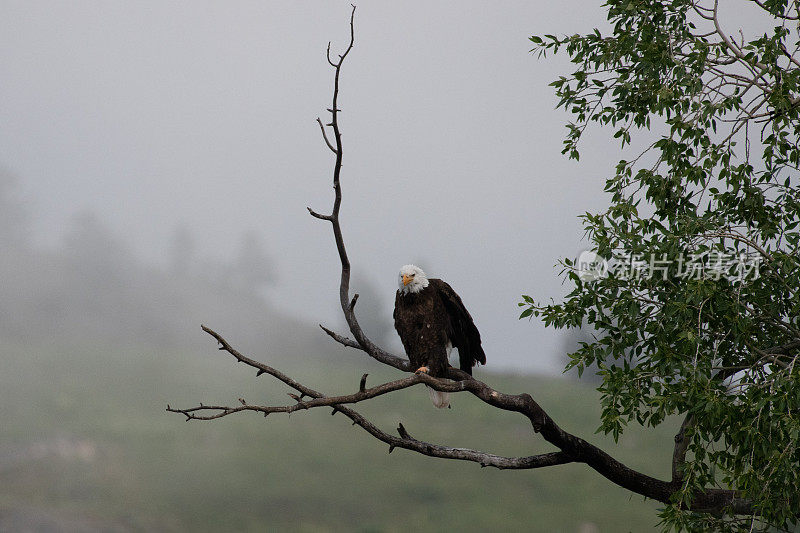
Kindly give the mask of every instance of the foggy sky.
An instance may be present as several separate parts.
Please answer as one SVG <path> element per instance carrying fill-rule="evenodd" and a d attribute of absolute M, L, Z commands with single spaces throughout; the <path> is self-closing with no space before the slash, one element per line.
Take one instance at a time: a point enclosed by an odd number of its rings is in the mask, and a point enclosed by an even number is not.
<path fill-rule="evenodd" d="M 324 145 L 315 121 L 330 105 L 332 72 L 323 55 L 328 40 L 338 52 L 347 44 L 349 2 L 162 2 L 4 2 L 0 2 L 0 165 L 15 176 L 35 216 L 35 239 L 45 247 L 60 242 L 70 219 L 81 211 L 94 211 L 146 261 L 164 265 L 178 227 L 189 229 L 202 255 L 223 257 L 234 253 L 244 231 L 255 231 L 265 244 L 278 280 L 267 293 L 268 299 L 313 323 L 341 324 L 337 293 L 339 266 L 329 224 L 310 218 L 305 207 L 327 213 L 332 203 L 332 155 Z M 596 2 L 371 2 L 357 6 L 356 43 L 342 70 L 340 103 L 344 150 L 342 226 L 353 266 L 383 295 L 386 320 L 390 318 L 399 266 L 416 261 L 430 277 L 443 277 L 460 293 L 482 333 L 489 366 L 551 372 L 560 369 L 561 334 L 516 318 L 521 293 L 543 300 L 564 294 L 555 262 L 584 248 L 578 214 L 604 207 L 603 180 L 623 154 L 601 134 L 585 143 L 579 164 L 559 154 L 569 115 L 555 108 L 556 100 L 548 83 L 572 69 L 563 56 L 539 60 L 530 52 L 530 34 L 577 33 L 604 26 L 605 14 Z"/>

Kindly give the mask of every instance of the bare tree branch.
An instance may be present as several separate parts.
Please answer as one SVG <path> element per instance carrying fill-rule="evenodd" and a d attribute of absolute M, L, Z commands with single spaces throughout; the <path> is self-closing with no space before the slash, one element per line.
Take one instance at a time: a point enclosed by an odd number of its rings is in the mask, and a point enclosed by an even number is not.
<path fill-rule="evenodd" d="M 411 371 L 410 364 L 408 360 L 389 353 L 379 349 L 381 353 L 374 355 L 369 352 L 360 344 L 354 340 L 336 333 L 324 326 L 320 325 L 321 329 L 337 342 L 345 346 L 364 351 L 377 360 L 387 365 L 403 371 Z"/>
<path fill-rule="evenodd" d="M 325 127 L 319 117 L 316 120 L 319 125 L 323 138 L 326 144 L 329 148 L 334 154 L 337 152 L 336 148 L 331 144 L 327 136 L 327 134 L 325 130 Z"/>
<path fill-rule="evenodd" d="M 324 220 L 330 221 L 332 216 L 328 215 L 324 215 L 316 212 L 309 207 L 307 207 L 307 209 L 312 216 L 319 219 Z"/>
<path fill-rule="evenodd" d="M 570 462 L 581 462 L 585 463 L 616 484 L 640 494 L 665 503 L 681 485 L 673 481 L 663 481 L 632 470 L 595 446 L 561 429 L 532 398 L 529 394 L 509 395 L 495 390 L 481 381 L 470 379 L 450 382 L 438 379 L 426 374 L 417 374 L 345 396 L 329 397 L 296 381 L 278 370 L 241 354 L 220 335 L 206 326 L 202 326 L 203 330 L 216 339 L 222 351 L 227 351 L 239 361 L 258 370 L 257 375 L 270 374 L 299 392 L 296 404 L 289 406 L 264 406 L 244 404 L 237 406 L 200 406 L 182 410 L 167 405 L 167 411 L 183 414 L 189 420 L 210 420 L 245 411 L 261 412 L 266 416 L 272 413 L 287 413 L 319 407 L 332 407 L 352 420 L 372 435 L 390 446 L 407 449 L 430 456 L 471 461 L 487 466 L 514 469 L 537 468 Z M 410 387 L 421 382 L 436 390 L 453 393 L 467 391 L 494 407 L 521 413 L 531 421 L 534 431 L 540 432 L 547 441 L 559 448 L 560 452 L 520 458 L 510 458 L 463 448 L 452 448 L 403 437 L 399 438 L 382 431 L 364 417 L 343 404 L 356 403 L 398 390 Z M 749 503 L 738 497 L 734 490 L 710 489 L 695 496 L 691 508 L 698 510 L 719 509 L 730 506 L 736 513 L 751 513 Z M 303 395 L 312 399 L 304 401 Z"/>
<path fill-rule="evenodd" d="M 297 401 L 294 405 L 272 406 L 249 405 L 242 398 L 239 406 L 201 406 L 180 410 L 167 405 L 167 411 L 183 414 L 188 420 L 210 420 L 245 411 L 259 412 L 266 416 L 272 413 L 289 413 L 321 407 L 333 407 L 332 415 L 339 411 L 377 439 L 389 445 L 390 452 L 395 448 L 403 448 L 428 456 L 477 462 L 483 466 L 502 468 L 529 469 L 575 462 L 585 463 L 612 482 L 633 492 L 668 504 L 676 492 L 681 489 L 681 480 L 674 476 L 686 451 L 679 449 L 677 436 L 673 465 L 673 478 L 666 482 L 629 468 L 599 448 L 582 439 L 563 430 L 528 393 L 513 395 L 500 392 L 457 368 L 449 368 L 446 377 L 454 381 L 441 380 L 426 374 L 414 375 L 366 389 L 366 374 L 362 378 L 358 392 L 349 395 L 329 397 L 295 380 L 278 370 L 241 354 L 220 335 L 204 325 L 203 330 L 217 340 L 221 350 L 228 352 L 241 362 L 257 370 L 257 375 L 270 374 L 299 393 L 290 395 Z M 467 392 L 493 407 L 522 414 L 529 420 L 534 431 L 541 434 L 544 439 L 558 448 L 557 452 L 517 458 L 504 457 L 465 448 L 455 448 L 423 442 L 411 437 L 401 423 L 398 428 L 399 437 L 384 432 L 346 404 L 353 404 L 416 385 L 421 383 L 443 392 Z M 344 243 L 339 215 L 342 201 L 341 174 L 343 155 L 342 139 L 338 119 L 341 110 L 338 106 L 339 86 L 341 67 L 354 45 L 354 7 L 350 19 L 350 43 L 337 61 L 331 59 L 329 43 L 326 54 L 328 61 L 335 71 L 330 126 L 333 132 L 333 143 L 329 140 L 320 120 L 324 140 L 335 155 L 333 174 L 334 200 L 331 215 L 322 215 L 308 208 L 311 216 L 331 223 L 341 264 L 339 296 L 341 308 L 354 340 L 338 334 L 322 326 L 325 332 L 342 345 L 359 349 L 378 361 L 402 371 L 411 371 L 408 360 L 387 352 L 373 343 L 361 329 L 354 312 L 357 295 L 350 299 L 349 288 L 351 266 Z M 710 488 L 695 494 L 688 507 L 694 510 L 719 512 L 725 509 L 735 514 L 753 514 L 751 503 L 742 499 L 736 491 Z M 713 19 L 716 14 L 715 9 L 708 15 Z"/>
<path fill-rule="evenodd" d="M 293 396 L 298 403 L 288 406 L 266 406 L 250 405 L 240 399 L 241 406 L 200 406 L 181 410 L 167 405 L 167 411 L 182 414 L 189 420 L 211 420 L 245 411 L 259 412 L 266 416 L 272 413 L 287 413 L 319 407 L 334 407 L 334 414 L 339 411 L 373 436 L 389 445 L 391 451 L 395 448 L 403 448 L 433 457 L 469 461 L 501 469 L 529 469 L 568 463 L 574 461 L 562 451 L 516 458 L 502 456 L 465 448 L 455 448 L 433 444 L 411 438 L 404 428 L 399 438 L 382 431 L 362 415 L 342 404 L 355 403 L 424 382 L 434 388 L 456 392 L 463 389 L 452 383 L 448 383 L 426 375 L 412 375 L 407 378 L 387 383 L 347 396 L 327 397 L 321 393 L 298 382 L 276 369 L 243 355 L 229 344 L 222 336 L 206 326 L 202 326 L 203 331 L 215 338 L 220 345 L 220 350 L 227 351 L 239 361 L 258 370 L 257 375 L 270 374 L 302 394 Z M 312 399 L 304 401 L 304 395 Z"/>

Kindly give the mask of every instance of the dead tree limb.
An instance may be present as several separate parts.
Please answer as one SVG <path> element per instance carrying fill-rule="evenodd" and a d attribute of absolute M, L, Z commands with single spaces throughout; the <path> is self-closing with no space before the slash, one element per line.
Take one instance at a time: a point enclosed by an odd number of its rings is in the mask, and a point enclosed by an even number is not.
<path fill-rule="evenodd" d="M 676 441 L 673 478 L 667 482 L 631 469 L 587 441 L 563 430 L 529 394 L 504 394 L 456 368 L 450 368 L 447 375 L 452 381 L 439 380 L 426 374 L 415 375 L 369 388 L 365 388 L 365 377 L 360 383 L 358 392 L 343 396 L 329 397 L 295 380 L 278 370 L 241 354 L 220 335 L 204 325 L 204 331 L 215 338 L 223 351 L 227 351 L 239 361 L 257 370 L 257 375 L 269 374 L 298 392 L 295 404 L 275 406 L 250 405 L 243 401 L 237 406 L 201 406 L 185 409 L 167 407 L 168 411 L 184 415 L 187 420 L 210 420 L 246 411 L 253 411 L 267 416 L 272 413 L 288 413 L 322 407 L 333 407 L 333 414 L 340 412 L 377 439 L 389 445 L 390 452 L 395 448 L 404 448 L 427 456 L 476 462 L 484 466 L 513 469 L 532 469 L 574 462 L 585 463 L 610 481 L 633 492 L 664 503 L 670 503 L 681 489 L 680 464 L 685 454 L 683 441 L 688 422 L 684 424 Z M 518 413 L 528 418 L 534 431 L 560 451 L 526 457 L 504 457 L 476 450 L 449 447 L 425 442 L 412 438 L 400 423 L 398 429 L 399 437 L 386 433 L 348 406 L 421 383 L 440 391 L 470 393 L 492 407 Z M 361 329 L 354 313 L 356 297 L 350 298 L 349 284 L 351 267 L 344 242 L 339 215 L 342 202 L 341 172 L 343 157 L 342 137 L 340 132 L 338 99 L 341 67 L 354 45 L 354 7 L 350 19 L 350 43 L 337 60 L 331 59 L 330 44 L 327 49 L 327 60 L 334 69 L 334 82 L 331 115 L 332 143 L 322 122 L 318 119 L 326 145 L 335 155 L 333 174 L 334 202 L 331 214 L 321 214 L 309 208 L 310 215 L 330 223 L 341 264 L 339 299 L 352 339 L 321 326 L 324 331 L 340 344 L 363 351 L 376 360 L 402 371 L 411 371 L 408 360 L 385 351 L 370 340 Z M 688 506 L 691 510 L 751 515 L 754 511 L 749 501 L 742 499 L 736 491 L 720 488 L 710 488 L 695 494 Z"/>
<path fill-rule="evenodd" d="M 289 406 L 260 406 L 245 403 L 237 406 L 200 406 L 186 409 L 174 408 L 168 404 L 167 411 L 184 415 L 187 420 L 212 420 L 240 412 L 249 411 L 260 413 L 266 416 L 272 413 L 287 413 L 319 407 L 334 407 L 334 413 L 339 411 L 374 437 L 390 446 L 389 451 L 398 448 L 408 449 L 427 456 L 475 462 L 483 466 L 489 466 L 501 469 L 532 469 L 572 462 L 571 458 L 563 452 L 554 452 L 524 457 L 507 457 L 465 448 L 456 448 L 428 443 L 412 438 L 403 430 L 399 438 L 383 431 L 359 413 L 343 404 L 356 403 L 397 390 L 403 389 L 423 382 L 437 388 L 453 386 L 452 391 L 461 390 L 453 384 L 449 384 L 426 375 L 416 375 L 368 389 L 348 396 L 329 397 L 296 381 L 277 369 L 243 355 L 229 344 L 221 335 L 205 326 L 201 326 L 203 330 L 217 340 L 221 350 L 229 353 L 238 361 L 256 369 L 257 375 L 269 374 L 299 392 L 297 403 Z M 303 401 L 304 395 L 311 399 Z"/>

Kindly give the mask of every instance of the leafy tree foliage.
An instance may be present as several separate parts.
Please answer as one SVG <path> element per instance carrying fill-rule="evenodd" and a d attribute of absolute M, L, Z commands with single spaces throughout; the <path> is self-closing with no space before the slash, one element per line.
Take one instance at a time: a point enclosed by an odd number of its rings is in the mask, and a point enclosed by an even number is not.
<path fill-rule="evenodd" d="M 530 37 L 539 55 L 566 51 L 577 70 L 552 82 L 560 103 L 572 116 L 564 143 L 564 154 L 578 160 L 580 141 L 587 129 L 613 135 L 632 156 L 619 162 L 604 183 L 611 202 L 606 211 L 582 216 L 592 250 L 614 267 L 597 279 L 590 279 L 568 258 L 562 264 L 573 289 L 560 303 L 542 304 L 524 296 L 522 316 L 540 316 L 547 325 L 562 329 L 590 325 L 596 336 L 571 355 L 567 367 L 581 370 L 595 363 L 600 368 L 603 411 L 600 429 L 617 437 L 631 423 L 655 427 L 674 414 L 684 421 L 676 440 L 673 463 L 674 500 L 660 512 L 665 529 L 732 531 L 797 527 L 800 510 L 800 264 L 800 189 L 798 183 L 800 116 L 800 67 L 797 32 L 800 9 L 795 1 L 769 0 L 719 4 L 718 0 L 610 0 L 605 4 L 611 29 L 607 36 L 597 30 L 587 35 Z M 752 503 L 750 515 L 691 512 L 684 509 L 694 493 L 711 487 L 732 488 Z M 724 9 L 748 9 L 768 23 L 769 32 L 725 27 Z"/>

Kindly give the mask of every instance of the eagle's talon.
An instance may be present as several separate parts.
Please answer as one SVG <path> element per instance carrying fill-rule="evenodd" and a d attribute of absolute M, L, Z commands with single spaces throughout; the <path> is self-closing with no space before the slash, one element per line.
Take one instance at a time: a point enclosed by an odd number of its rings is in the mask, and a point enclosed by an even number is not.
<path fill-rule="evenodd" d="M 429 372 L 429 368 L 426 366 L 422 366 L 415 371 L 415 374 L 422 374 L 420 373 L 428 374 Z"/>

